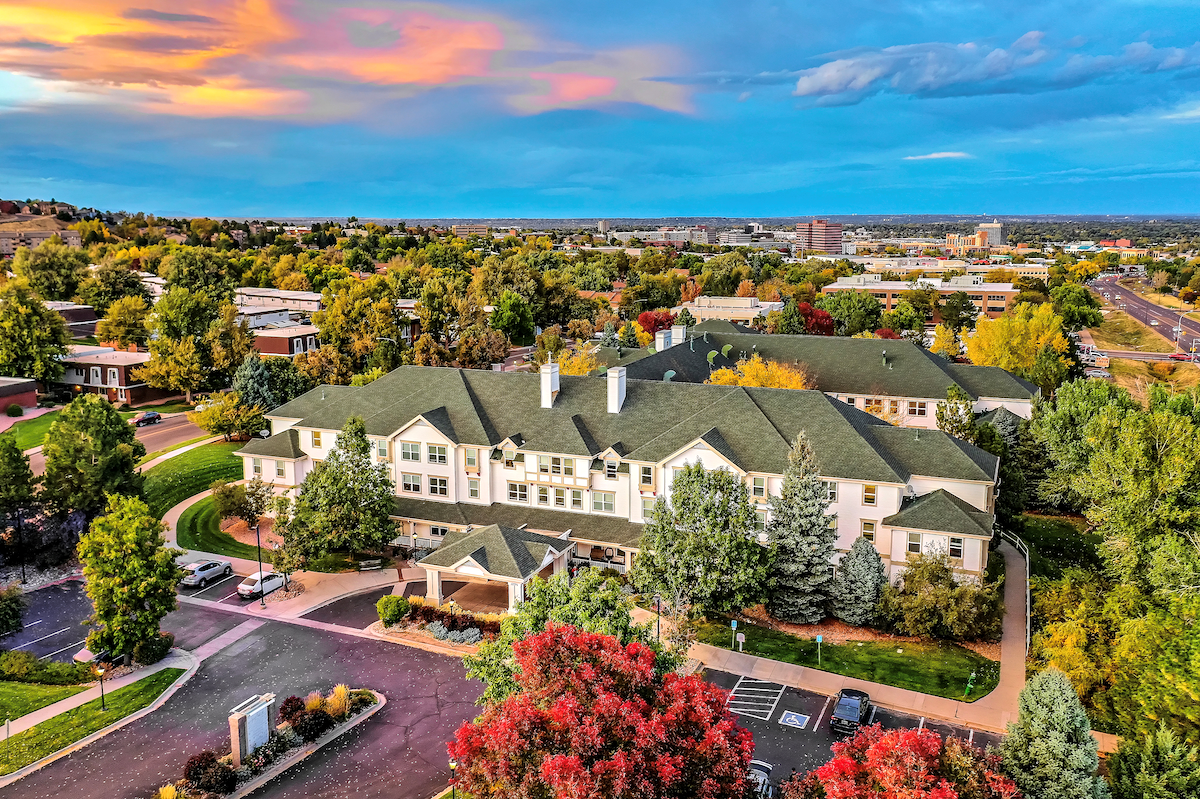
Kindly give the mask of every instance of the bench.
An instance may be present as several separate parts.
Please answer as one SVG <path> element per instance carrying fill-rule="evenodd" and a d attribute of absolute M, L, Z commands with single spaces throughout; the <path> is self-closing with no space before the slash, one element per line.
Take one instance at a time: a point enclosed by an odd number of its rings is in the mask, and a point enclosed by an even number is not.
<path fill-rule="evenodd" d="M 357 561 L 357 566 L 359 571 L 381 570 L 382 566 L 382 559 L 374 559 L 370 560 Z"/>

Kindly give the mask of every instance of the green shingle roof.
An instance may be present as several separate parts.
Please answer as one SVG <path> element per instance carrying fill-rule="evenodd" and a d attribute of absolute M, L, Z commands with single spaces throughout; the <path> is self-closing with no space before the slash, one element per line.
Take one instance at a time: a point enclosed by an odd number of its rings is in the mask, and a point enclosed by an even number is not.
<path fill-rule="evenodd" d="M 287 430 L 264 439 L 260 438 L 253 438 L 242 447 L 237 454 L 243 454 L 266 458 L 298 460 L 306 456 L 300 446 L 299 439 L 299 433 L 294 427 Z"/>
<path fill-rule="evenodd" d="M 810 437 L 823 476 L 888 483 L 904 483 L 913 474 L 988 481 L 985 471 L 994 474 L 995 457 L 968 445 L 956 445 L 941 431 L 921 431 L 919 441 L 893 445 L 889 436 L 912 436 L 912 430 L 902 430 L 820 392 L 627 380 L 627 396 L 620 414 L 607 413 L 607 378 L 600 376 L 561 376 L 559 394 L 552 408 L 541 408 L 539 374 L 404 366 L 363 387 L 338 392 L 335 400 L 322 386 L 283 406 L 298 428 L 340 430 L 351 415 L 363 416 L 369 436 L 391 436 L 421 415 L 457 442 L 495 447 L 507 437 L 519 442 L 521 451 L 595 457 L 610 446 L 630 460 L 658 463 L 701 438 L 744 471 L 779 474 L 785 469 L 789 448 L 801 429 Z"/>
<path fill-rule="evenodd" d="M 417 564 L 451 568 L 466 558 L 470 558 L 492 575 L 526 580 L 538 572 L 550 552 L 560 553 L 571 546 L 571 542 L 530 531 L 493 524 L 483 527 L 449 532 L 440 547 Z"/>
<path fill-rule="evenodd" d="M 552 510 L 499 503 L 487 505 L 442 502 L 400 496 L 394 499 L 393 516 L 459 526 L 484 526 L 494 524 L 560 533 L 569 531 L 571 539 L 604 543 L 620 547 L 636 547 L 643 526 L 620 517 Z"/>
<path fill-rule="evenodd" d="M 991 536 L 993 531 L 994 515 L 981 511 L 942 488 L 928 494 L 905 500 L 900 511 L 884 519 L 883 523 L 891 527 L 947 533 L 958 533 L 975 536 Z"/>

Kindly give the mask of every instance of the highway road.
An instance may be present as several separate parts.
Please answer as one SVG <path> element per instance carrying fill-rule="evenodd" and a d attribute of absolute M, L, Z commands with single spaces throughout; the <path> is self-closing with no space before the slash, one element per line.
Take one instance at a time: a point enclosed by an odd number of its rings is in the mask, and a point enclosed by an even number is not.
<path fill-rule="evenodd" d="M 1121 309 L 1140 322 L 1149 325 L 1152 320 L 1158 320 L 1157 330 L 1169 340 L 1174 340 L 1174 328 L 1180 324 L 1180 314 L 1176 311 L 1159 306 L 1140 296 L 1137 292 L 1117 283 L 1117 277 L 1109 277 L 1093 280 L 1088 286 L 1101 294 L 1107 292 L 1110 296 L 1108 303 L 1113 307 Z M 1182 322 L 1182 350 L 1190 350 L 1194 342 L 1200 351 L 1200 322 L 1183 317 Z M 1166 360 L 1167 356 L 1148 357 L 1149 353 L 1142 353 L 1139 360 Z M 1113 357 L 1131 357 L 1124 354 L 1115 355 L 1109 354 Z"/>
<path fill-rule="evenodd" d="M 159 451 L 205 435 L 204 431 L 188 421 L 185 414 L 181 414 L 164 417 L 160 423 L 139 428 L 136 432 L 136 437 L 146 448 L 147 453 Z M 44 474 L 45 462 L 40 450 L 30 455 L 30 465 L 35 475 Z"/>

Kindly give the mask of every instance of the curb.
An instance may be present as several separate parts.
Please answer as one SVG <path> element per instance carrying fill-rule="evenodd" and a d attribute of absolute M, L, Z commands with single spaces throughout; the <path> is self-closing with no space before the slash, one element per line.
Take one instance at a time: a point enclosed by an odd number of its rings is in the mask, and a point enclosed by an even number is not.
<path fill-rule="evenodd" d="M 27 594 L 41 589 L 74 581 L 85 582 L 82 571 L 76 571 L 65 577 L 60 578 L 56 580 L 30 587 L 23 587 L 22 591 Z"/>
<path fill-rule="evenodd" d="M 372 707 L 360 714 L 340 730 L 332 731 L 321 738 L 275 764 L 272 768 L 254 778 L 231 794 L 225 795 L 225 799 L 242 799 L 265 785 L 322 748 L 368 719 L 385 706 L 387 702 L 386 697 L 376 691 L 371 690 L 378 701 Z"/>
<path fill-rule="evenodd" d="M 453 649 L 445 646 L 431 638 L 427 641 L 391 637 L 381 632 L 381 622 L 377 621 L 365 628 L 365 632 L 373 638 L 390 643 L 419 649 L 436 654 L 441 654 L 461 658 L 467 655 L 476 654 L 478 650 L 472 651 Z"/>
<path fill-rule="evenodd" d="M 281 618 L 301 618 L 310 613 L 347 598 L 393 586 L 397 583 L 389 583 L 357 589 L 340 594 L 328 599 L 324 600 L 317 604 L 304 609 L 295 616 L 285 616 Z"/>
<path fill-rule="evenodd" d="M 99 739 L 141 718 L 158 709 L 176 693 L 197 671 L 201 663 L 190 653 L 184 650 L 174 650 L 181 656 L 191 662 L 185 672 L 149 705 L 49 755 L 10 774 L 0 777 L 0 789 L 5 787 L 52 763 L 85 747 Z"/>

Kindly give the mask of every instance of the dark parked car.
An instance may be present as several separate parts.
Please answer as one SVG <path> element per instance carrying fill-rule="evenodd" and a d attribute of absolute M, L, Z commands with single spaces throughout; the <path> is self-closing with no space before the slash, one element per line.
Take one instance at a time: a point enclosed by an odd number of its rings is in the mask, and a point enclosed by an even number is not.
<path fill-rule="evenodd" d="M 156 424 L 162 421 L 162 416 L 157 412 L 151 411 L 147 411 L 135 416 L 133 422 L 136 427 L 141 427 L 147 425 Z"/>
<path fill-rule="evenodd" d="M 836 733 L 852 734 L 857 731 L 860 726 L 867 723 L 872 713 L 872 707 L 869 695 L 864 692 L 852 689 L 844 689 L 835 696 L 834 709 L 830 718 L 830 727 Z"/>

